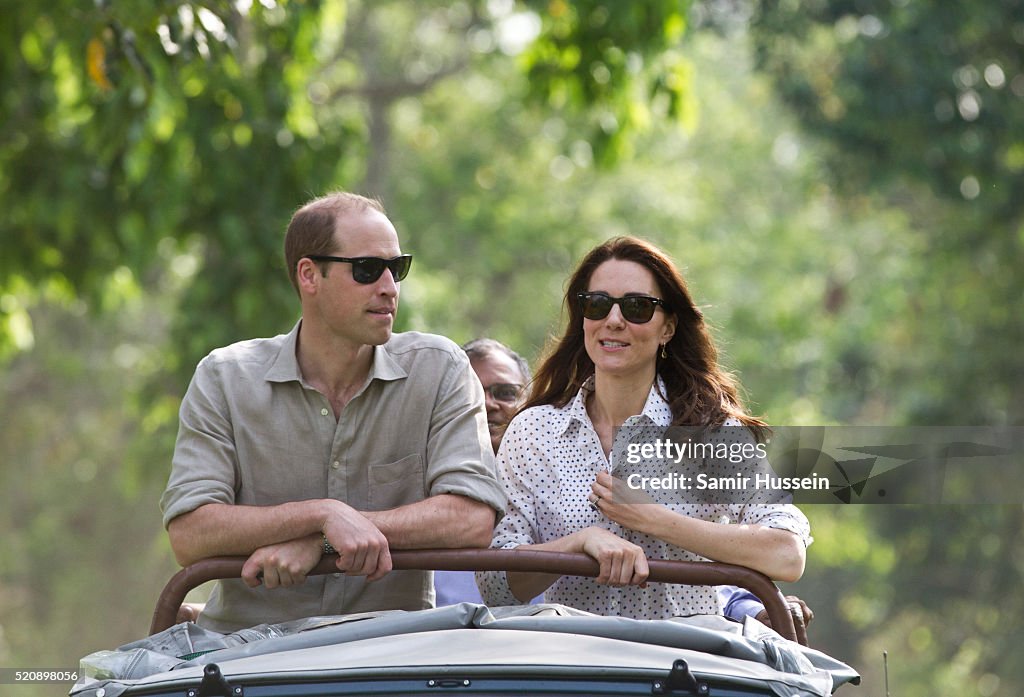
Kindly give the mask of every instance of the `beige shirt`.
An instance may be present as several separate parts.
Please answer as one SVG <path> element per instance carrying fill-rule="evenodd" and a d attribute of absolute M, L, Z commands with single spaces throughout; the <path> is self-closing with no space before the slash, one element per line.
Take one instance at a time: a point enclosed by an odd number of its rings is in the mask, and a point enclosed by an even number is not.
<path fill-rule="evenodd" d="M 165 526 L 174 518 L 209 503 L 267 506 L 307 499 L 336 498 L 360 510 L 387 510 L 440 494 L 459 494 L 488 504 L 502 515 L 506 499 L 496 478 L 481 389 L 465 355 L 457 345 L 443 337 L 412 332 L 394 334 L 386 344 L 376 347 L 368 382 L 344 408 L 337 422 L 327 399 L 302 378 L 295 354 L 298 325 L 288 335 L 242 342 L 214 351 L 200 362 L 180 408 L 180 425 L 169 482 L 160 502 Z M 217 582 L 200 623 L 219 632 L 307 616 L 389 609 L 420 609 L 433 605 L 432 581 L 428 572 L 396 571 L 368 585 L 363 578 L 340 575 L 310 577 L 301 587 L 271 589 L 246 587 L 240 580 Z"/>

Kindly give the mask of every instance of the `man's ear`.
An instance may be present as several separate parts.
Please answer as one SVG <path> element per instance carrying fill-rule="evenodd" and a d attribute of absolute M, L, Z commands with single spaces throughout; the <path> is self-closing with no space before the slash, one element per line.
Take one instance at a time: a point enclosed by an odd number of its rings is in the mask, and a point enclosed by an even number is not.
<path fill-rule="evenodd" d="M 296 279 L 300 290 L 306 294 L 314 294 L 318 288 L 321 275 L 319 267 L 313 260 L 304 257 L 297 262 L 296 271 Z"/>

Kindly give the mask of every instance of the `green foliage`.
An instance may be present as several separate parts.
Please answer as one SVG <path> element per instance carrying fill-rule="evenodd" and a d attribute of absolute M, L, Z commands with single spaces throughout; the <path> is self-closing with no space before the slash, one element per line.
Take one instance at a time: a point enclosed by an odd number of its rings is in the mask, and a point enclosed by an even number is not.
<path fill-rule="evenodd" d="M 1018 308 L 1024 289 L 1017 267 L 1024 251 L 1019 230 L 1024 229 L 1019 153 L 1024 142 L 1021 3 L 978 4 L 858 2 L 762 2 L 754 33 L 759 68 L 771 77 L 780 96 L 794 109 L 805 131 L 819 136 L 830 183 L 843 198 L 844 208 L 858 210 L 882 201 L 902 212 L 909 230 L 900 237 L 898 258 L 870 229 L 860 232 L 901 284 L 877 284 L 877 272 L 842 279 L 850 300 L 860 285 L 859 307 L 877 306 L 893 314 L 888 326 L 871 322 L 857 350 L 863 370 L 878 376 L 870 399 L 891 409 L 887 417 L 923 424 L 1023 424 L 1021 343 L 1024 328 Z M 930 696 L 952 684 L 966 694 L 1012 694 L 1024 677 L 1008 652 L 1020 642 L 1018 588 L 1024 572 L 1016 544 L 1022 525 L 1020 506 L 875 508 L 863 527 L 887 538 L 900 552 L 900 563 L 885 575 L 887 601 L 865 594 L 864 567 L 831 575 L 846 598 L 851 619 L 855 608 L 875 607 L 883 627 L 847 627 L 864 636 L 864 649 L 890 648 L 892 673 L 901 694 Z"/>
<path fill-rule="evenodd" d="M 547 1 L 532 2 L 543 19 L 544 31 L 521 57 L 530 82 L 530 91 L 557 109 L 570 105 L 586 104 L 589 111 L 586 135 L 600 162 L 611 163 L 630 153 L 631 134 L 648 127 L 653 119 L 667 115 L 683 121 L 693 113 L 689 64 L 680 48 L 686 25 L 687 2 L 679 0 L 646 0 L 628 3 Z"/>
<path fill-rule="evenodd" d="M 345 125 L 304 118 L 294 106 L 305 87 L 280 80 L 285 68 L 312 71 L 313 36 L 306 28 L 320 19 L 314 6 L 303 12 L 270 11 L 257 4 L 247 18 L 227 11 L 220 17 L 192 4 L 103 3 L 86 10 L 77 3 L 48 4 L 46 11 L 23 3 L 5 25 L 6 70 L 22 76 L 4 80 L 4 136 L 0 146 L 0 197 L 9 213 L 0 224 L 0 237 L 9 251 L 0 263 L 0 280 L 16 274 L 32 285 L 57 281 L 98 309 L 123 269 L 145 286 L 166 272 L 158 248 L 194 254 L 199 261 L 182 302 L 192 311 L 177 315 L 178 354 L 188 367 L 213 345 L 237 339 L 255 329 L 262 333 L 275 332 L 293 311 L 290 290 L 281 282 L 268 284 L 266 295 L 257 301 L 236 290 L 256 278 L 281 279 L 280 231 L 303 192 L 320 190 L 333 176 L 350 134 Z M 105 57 L 86 63 L 89 50 L 101 51 Z"/>
<path fill-rule="evenodd" d="M 1024 258 L 1024 181 L 1020 154 L 1024 149 L 1024 86 L 1022 2 L 999 3 L 877 2 L 762 2 L 754 33 L 759 68 L 771 76 L 779 95 L 795 109 L 805 130 L 822 137 L 831 183 L 850 205 L 863 206 L 868 191 L 906 212 L 919 232 L 908 250 L 919 262 L 904 269 L 905 298 L 894 307 L 906 320 L 905 332 L 880 338 L 905 344 L 912 337 L 917 340 L 897 371 L 901 387 L 914 386 L 904 395 L 900 411 L 916 422 L 1023 423 L 1024 415 L 1019 395 L 1024 368 L 1018 346 L 1024 337 L 1024 325 L 1014 308 L 1024 296 L 1024 285 L 1013 261 Z M 946 376 L 942 389 L 962 394 L 956 402 L 937 399 L 928 375 L 942 362 Z"/>
<path fill-rule="evenodd" d="M 995 218 L 1019 219 L 1022 164 L 1014 154 L 1024 145 L 1024 125 L 1016 118 L 1024 95 L 1021 54 L 1024 45 L 1023 2 L 1013 0 L 994 4 L 923 2 L 765 2 L 757 25 L 758 55 L 763 68 L 776 77 L 781 96 L 795 107 L 808 128 L 829 138 L 845 151 L 843 174 L 853 190 L 866 186 L 887 186 L 905 177 L 926 181 L 941 197 L 979 202 Z"/>
<path fill-rule="evenodd" d="M 882 651 L 888 652 L 891 692 L 922 697 L 945 692 L 952 683 L 965 695 L 1015 695 L 1022 678 L 1014 655 L 1024 633 L 1015 618 L 1021 616 L 1020 586 L 1024 565 L 1013 543 L 1024 529 L 1021 506 L 878 506 L 808 507 L 816 540 L 809 551 L 807 573 L 800 588 L 829 589 L 827 602 L 838 599 L 833 612 L 816 618 L 811 634 L 824 650 L 852 657 L 861 670 L 871 695 L 883 682 Z M 814 589 L 806 599 L 818 608 Z"/>
<path fill-rule="evenodd" d="M 159 589 L 175 568 L 155 504 L 163 482 L 145 474 L 165 460 L 173 442 L 176 408 L 154 429 L 155 403 L 134 403 L 132 397 L 157 374 L 166 371 L 166 304 L 151 297 L 116 302 L 108 313 L 90 314 L 81 302 L 64 305 L 41 302 L 30 307 L 38 346 L 9 360 L 0 378 L 0 442 L 3 454 L 0 464 L 0 629 L 0 665 L 7 667 L 48 666 L 52 669 L 77 670 L 79 657 L 96 647 L 115 646 L 144 634 Z M 18 697 L 53 694 L 55 685 L 16 687 Z"/>

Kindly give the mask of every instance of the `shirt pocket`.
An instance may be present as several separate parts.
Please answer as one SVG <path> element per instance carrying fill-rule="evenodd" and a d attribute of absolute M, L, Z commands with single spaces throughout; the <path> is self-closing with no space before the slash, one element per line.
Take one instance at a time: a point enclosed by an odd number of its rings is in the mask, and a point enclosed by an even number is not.
<path fill-rule="evenodd" d="M 370 510 L 385 510 L 417 502 L 426 498 L 422 459 L 419 454 L 412 454 L 395 462 L 369 465 L 368 501 Z"/>

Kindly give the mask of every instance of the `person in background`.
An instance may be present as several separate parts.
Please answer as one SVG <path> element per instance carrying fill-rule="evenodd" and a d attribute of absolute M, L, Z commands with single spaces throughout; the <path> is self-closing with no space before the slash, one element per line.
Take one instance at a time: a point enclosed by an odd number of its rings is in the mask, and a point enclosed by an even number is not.
<path fill-rule="evenodd" d="M 733 586 L 718 586 L 717 590 L 719 599 L 725 616 L 741 622 L 745 616 L 751 616 L 769 627 L 773 626 L 763 604 L 754 594 L 744 589 Z M 809 625 L 814 617 L 813 611 L 804 600 L 794 595 L 786 595 L 785 599 L 797 628 Z"/>
<path fill-rule="evenodd" d="M 625 463 L 629 446 L 663 440 L 670 429 L 699 429 L 707 440 L 740 445 L 754 444 L 765 425 L 744 411 L 735 381 L 717 365 L 717 351 L 701 314 L 673 263 L 656 247 L 635 237 L 612 238 L 588 253 L 572 276 L 565 297 L 569 323 L 534 377 L 530 399 L 508 427 L 498 455 L 499 474 L 509 497 L 508 513 L 496 529 L 492 547 L 545 549 L 589 554 L 601 564 L 598 579 L 515 572 L 478 572 L 477 579 L 485 600 L 496 605 L 519 604 L 543 591 L 545 599 L 597 613 L 648 619 L 721 612 L 715 588 L 645 583 L 648 573 L 647 558 L 721 561 L 750 567 L 778 580 L 795 581 L 802 573 L 810 537 L 807 519 L 794 505 L 747 502 L 722 504 L 679 497 L 669 503 L 633 502 L 614 494 L 624 486 L 611 473 Z"/>
<path fill-rule="evenodd" d="M 497 452 L 508 424 L 522 403 L 526 387 L 530 380 L 530 371 L 528 363 L 522 356 L 501 342 L 488 338 L 479 338 L 464 344 L 462 348 L 469 358 L 471 366 L 480 381 L 484 391 L 488 425 L 493 451 Z"/>
<path fill-rule="evenodd" d="M 377 201 L 343 191 L 310 201 L 293 215 L 285 237 L 286 267 L 301 304 L 301 318 L 289 334 L 242 342 L 214 351 L 200 362 L 181 405 L 179 430 L 168 484 L 160 502 L 176 560 L 184 566 L 209 556 L 248 555 L 240 580 L 219 581 L 198 620 L 200 625 L 222 632 L 316 615 L 429 607 L 433 593 L 429 572 L 391 570 L 390 548 L 486 547 L 506 499 L 496 477 L 482 394 L 465 353 L 447 338 L 412 332 L 392 334 L 402 281 L 410 269 L 411 256 L 402 253 L 396 230 Z M 337 551 L 337 574 L 305 578 L 324 553 Z"/>

